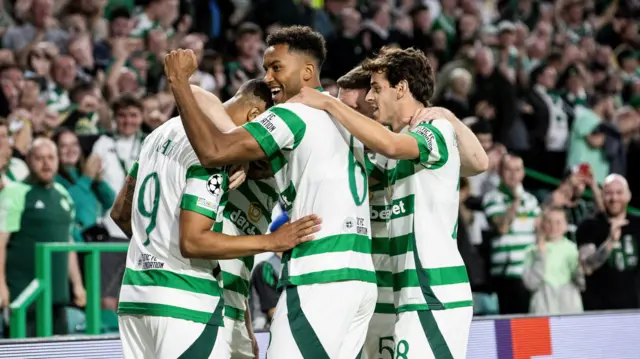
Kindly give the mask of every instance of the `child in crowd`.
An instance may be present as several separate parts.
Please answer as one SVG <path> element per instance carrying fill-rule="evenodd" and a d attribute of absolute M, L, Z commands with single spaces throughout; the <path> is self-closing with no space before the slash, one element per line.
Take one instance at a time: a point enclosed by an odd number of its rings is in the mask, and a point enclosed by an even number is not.
<path fill-rule="evenodd" d="M 537 232 L 537 243 L 529 247 L 525 255 L 524 272 L 522 278 L 527 289 L 532 292 L 530 307 L 530 313 L 544 315 L 578 313 L 583 312 L 583 308 L 580 291 L 584 290 L 585 282 L 584 275 L 579 264 L 579 254 L 577 245 L 564 236 L 567 230 L 567 220 L 565 212 L 560 208 L 547 208 L 543 213 Z"/>

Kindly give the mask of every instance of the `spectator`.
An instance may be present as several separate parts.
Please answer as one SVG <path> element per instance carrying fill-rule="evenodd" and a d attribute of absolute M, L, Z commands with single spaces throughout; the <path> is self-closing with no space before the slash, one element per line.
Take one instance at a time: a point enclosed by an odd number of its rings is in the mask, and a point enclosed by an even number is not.
<path fill-rule="evenodd" d="M 601 184 L 609 173 L 610 166 L 603 150 L 605 139 L 605 135 L 599 125 L 604 122 L 612 119 L 615 109 L 614 99 L 610 96 L 595 95 L 591 99 L 591 108 L 580 106 L 575 110 L 576 118 L 572 127 L 571 132 L 567 163 L 567 167 L 573 167 L 583 163 L 587 163 L 593 171 L 595 181 Z"/>
<path fill-rule="evenodd" d="M 271 321 L 275 313 L 276 305 L 279 298 L 279 292 L 277 289 L 278 280 L 280 276 L 282 264 L 281 263 L 282 253 L 279 252 L 272 255 L 269 259 L 258 264 L 252 272 L 251 281 L 251 301 L 253 309 L 252 314 L 254 328 L 260 330 L 268 330 Z"/>
<path fill-rule="evenodd" d="M 229 97 L 236 93 L 240 86 L 250 79 L 260 76 L 263 72 L 261 54 L 265 45 L 262 40 L 263 36 L 261 29 L 256 25 L 252 23 L 245 23 L 240 25 L 235 35 L 235 45 L 236 55 L 234 60 L 225 64 L 225 70 L 226 76 L 229 81 L 225 90 L 225 95 Z"/>
<path fill-rule="evenodd" d="M 27 158 L 31 174 L 26 184 L 18 183 L 5 184 L 0 203 L 6 220 L 0 247 L 1 255 L 5 260 L 5 267 L 0 270 L 0 293 L 3 299 L 3 305 L 7 305 L 6 298 L 14 301 L 35 277 L 35 248 L 37 243 L 56 242 L 73 242 L 72 233 L 74 226 L 74 203 L 64 187 L 54 182 L 58 164 L 55 144 L 47 139 L 37 139 L 30 150 Z M 67 334 L 67 329 L 65 308 L 69 303 L 69 280 L 71 280 L 74 304 L 81 307 L 85 304 L 86 296 L 75 251 L 68 253 L 53 253 L 51 262 L 53 267 L 45 270 L 51 271 L 53 290 L 53 298 L 54 334 Z M 29 336 L 35 336 L 35 311 L 28 311 L 27 332 Z"/>
<path fill-rule="evenodd" d="M 472 78 L 470 73 L 466 70 L 462 68 L 456 68 L 451 73 L 449 89 L 444 94 L 441 100 L 436 103 L 439 106 L 447 108 L 455 114 L 458 118 L 463 119 L 472 115 L 469 106 L 468 99 Z"/>
<path fill-rule="evenodd" d="M 603 197 L 606 210 L 580 224 L 576 234 L 582 264 L 585 268 L 586 280 L 586 290 L 583 294 L 583 301 L 585 310 L 635 309 L 640 307 L 638 288 L 638 248 L 640 248 L 640 219 L 626 212 L 627 206 L 631 198 L 631 194 L 626 179 L 618 174 L 612 174 L 605 179 L 603 190 Z"/>
<path fill-rule="evenodd" d="M 494 287 L 497 292 L 501 314 L 510 314 L 527 313 L 530 300 L 529 292 L 524 286 L 521 279 L 526 250 L 528 246 L 535 243 L 535 228 L 540 209 L 536 198 L 522 188 L 522 181 L 524 177 L 524 166 L 521 158 L 513 155 L 505 155 L 502 159 L 499 170 L 501 181 L 500 187 L 486 195 L 483 202 L 484 212 L 496 231 L 496 237 L 492 239 L 491 272 Z"/>
<path fill-rule="evenodd" d="M 571 120 L 568 106 L 561 97 L 554 90 L 556 83 L 557 73 L 555 68 L 547 64 L 543 64 L 534 69 L 530 76 L 531 89 L 527 95 L 525 101 L 527 108 L 524 118 L 531 135 L 532 143 L 536 158 L 534 168 L 555 178 L 561 177 L 565 167 L 570 130 Z"/>
<path fill-rule="evenodd" d="M 56 45 L 58 49 L 65 49 L 68 38 L 68 34 L 63 30 L 56 27 L 56 21 L 53 17 L 53 10 L 54 0 L 33 0 L 30 9 L 31 14 L 30 21 L 20 26 L 11 26 L 5 33 L 2 39 L 3 48 L 11 49 L 18 52 L 19 57 L 24 56 L 30 51 L 32 47 L 43 41 L 51 42 Z"/>
<path fill-rule="evenodd" d="M 200 37 L 196 35 L 188 35 L 182 39 L 179 45 L 180 48 L 192 50 L 196 56 L 199 64 L 202 64 L 202 60 L 204 55 L 204 43 Z M 202 88 L 207 91 L 212 92 L 216 89 L 217 85 L 213 75 L 205 72 L 198 68 L 190 78 L 191 83 Z"/>
<path fill-rule="evenodd" d="M 29 172 L 28 168 L 25 162 L 19 158 L 12 156 L 12 152 L 10 144 L 10 139 L 9 128 L 7 122 L 0 120 L 0 152 L 5 158 L 0 159 L 4 165 L 0 167 L 1 178 L 0 179 L 3 183 L 12 182 L 20 182 L 28 176 Z"/>
<path fill-rule="evenodd" d="M 120 8 L 113 9 L 110 14 L 109 31 L 109 38 L 100 41 L 95 44 L 93 48 L 94 59 L 98 68 L 104 71 L 108 66 L 112 58 L 111 48 L 112 46 L 111 41 L 115 38 L 124 38 L 128 37 L 133 27 L 133 22 L 129 10 L 124 7 L 118 7 Z"/>
<path fill-rule="evenodd" d="M 118 189 L 123 186 L 126 175 L 137 159 L 141 149 L 144 136 L 141 130 L 143 115 L 143 107 L 140 101 L 130 95 L 125 94 L 112 105 L 116 124 L 116 131 L 112 134 L 105 134 L 98 137 L 94 136 L 88 139 L 95 141 L 92 145 L 91 155 L 100 158 L 102 166 L 99 176 L 113 189 Z M 103 307 L 116 310 L 120 283 L 123 273 L 126 256 L 122 253 L 103 253 L 102 258 L 102 281 L 108 286 L 109 291 L 103 295 Z M 110 211 L 106 211 L 104 219 L 104 224 L 109 233 L 109 241 L 122 242 L 128 242 L 128 238 L 122 232 L 110 217 Z"/>
<path fill-rule="evenodd" d="M 544 203 L 545 207 L 564 209 L 568 222 L 567 231 L 565 235 L 574 242 L 576 241 L 576 232 L 578 225 L 598 212 L 603 212 L 605 209 L 601 191 L 598 185 L 595 181 L 591 169 L 585 164 L 569 168 L 566 172 L 563 182 L 547 198 Z M 587 201 L 584 197 L 586 187 L 590 189 L 593 197 L 593 201 Z"/>
<path fill-rule="evenodd" d="M 178 18 L 179 12 L 179 0 L 151 0 L 146 2 L 145 3 L 144 10 L 134 18 L 135 27 L 131 32 L 131 36 L 142 38 L 146 37 L 149 32 L 154 29 L 161 29 L 171 36 L 173 29 L 169 26 Z"/>
<path fill-rule="evenodd" d="M 524 271 L 522 276 L 524 284 L 532 293 L 530 308 L 530 313 L 538 315 L 554 315 L 579 313 L 583 311 L 583 307 L 580 292 L 585 287 L 585 279 L 579 264 L 579 256 L 576 244 L 563 236 L 567 229 L 567 221 L 566 216 L 562 208 L 547 208 L 543 213 L 541 223 L 538 228 L 537 237 L 537 243 L 527 248 L 524 264 Z"/>
<path fill-rule="evenodd" d="M 76 210 L 74 237 L 75 242 L 95 242 L 107 239 L 108 233 L 101 223 L 104 212 L 110 209 L 115 199 L 115 192 L 99 177 L 102 165 L 101 159 L 94 155 L 85 160 L 82 154 L 77 136 L 72 130 L 64 129 L 54 135 L 53 140 L 58 145 L 59 155 L 58 173 L 55 181 L 66 188 L 74 202 Z"/>
<path fill-rule="evenodd" d="M 353 8 L 344 8 L 339 15 L 340 28 L 333 36 L 327 39 L 327 53 L 343 54 L 339 57 L 329 57 L 323 69 L 323 76 L 327 76 L 336 79 L 342 76 L 363 61 L 366 55 L 364 47 L 362 43 L 360 34 L 361 26 L 361 14 Z"/>

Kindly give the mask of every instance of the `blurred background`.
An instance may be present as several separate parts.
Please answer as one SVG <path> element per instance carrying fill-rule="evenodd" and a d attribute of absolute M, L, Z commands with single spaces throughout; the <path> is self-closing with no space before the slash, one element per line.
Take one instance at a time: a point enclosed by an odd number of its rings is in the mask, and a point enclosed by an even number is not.
<path fill-rule="evenodd" d="M 425 52 L 437 72 L 437 87 L 432 103 L 450 109 L 474 131 L 491 158 L 490 171 L 461 182 L 458 239 L 472 283 L 475 315 L 559 315 L 601 310 L 631 310 L 640 308 L 638 260 L 640 223 L 634 214 L 640 206 L 640 160 L 636 159 L 640 150 L 640 2 L 630 0 L 44 0 L 0 0 L 0 188 L 0 305 L 3 309 L 2 336 L 14 336 L 9 328 L 14 308 L 24 308 L 27 336 L 36 336 L 35 305 L 23 302 L 40 294 L 28 291 L 30 283 L 46 271 L 51 274 L 53 332 L 58 334 L 86 332 L 85 305 L 100 311 L 100 333 L 118 333 L 115 311 L 124 265 L 124 252 L 101 253 L 100 268 L 84 269 L 85 254 L 78 252 L 79 279 L 67 267 L 76 265 L 76 257 L 55 253 L 44 265 L 34 251 L 38 242 L 107 243 L 126 246 L 126 238 L 109 218 L 109 209 L 140 149 L 144 136 L 178 113 L 163 75 L 163 55 L 175 48 L 193 49 L 201 65 L 190 81 L 226 100 L 248 79 L 261 77 L 265 36 L 284 25 L 307 25 L 325 35 L 329 55 L 322 69 L 323 87 L 335 96 L 338 90 L 335 80 L 384 46 L 415 47 Z M 253 272 L 251 301 L 256 331 L 266 329 L 277 297 L 278 254 L 266 254 L 259 257 Z M 58 155 L 56 160 L 26 155 L 33 141 L 42 136 L 55 141 Z M 52 197 L 35 183 L 66 189 L 68 206 L 41 214 Z M 499 220 L 508 210 L 514 210 L 517 218 L 507 227 Z M 613 173 L 623 176 L 603 187 L 606 176 Z M 65 213 L 72 216 L 70 236 L 64 224 Z M 39 272 L 36 266 L 52 265 Z"/>

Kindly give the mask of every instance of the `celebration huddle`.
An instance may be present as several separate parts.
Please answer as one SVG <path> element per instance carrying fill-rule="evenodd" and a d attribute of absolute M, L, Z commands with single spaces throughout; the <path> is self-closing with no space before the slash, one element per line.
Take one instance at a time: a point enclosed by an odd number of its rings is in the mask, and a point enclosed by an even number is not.
<path fill-rule="evenodd" d="M 271 321 L 267 359 L 465 359 L 473 311 L 471 286 L 457 243 L 460 180 L 486 171 L 489 159 L 474 133 L 447 109 L 430 105 L 436 78 L 424 52 L 413 49 L 384 48 L 338 79 L 339 92 L 336 99 L 322 89 L 319 75 L 326 56 L 325 38 L 308 27 L 294 26 L 278 29 L 267 38 L 263 61 L 265 77 L 246 81 L 229 101 L 222 103 L 215 95 L 189 83 L 199 64 L 192 50 L 173 50 L 164 58 L 165 74 L 180 114 L 153 131 L 144 141 L 138 160 L 128 175 L 110 214 L 115 222 L 131 240 L 117 308 L 124 358 L 191 359 L 258 358 L 259 350 L 249 318 L 249 285 L 254 255 L 267 252 L 282 253 L 282 267 L 277 286 L 281 293 Z M 271 226 L 275 207 L 282 206 L 290 221 L 278 226 Z"/>

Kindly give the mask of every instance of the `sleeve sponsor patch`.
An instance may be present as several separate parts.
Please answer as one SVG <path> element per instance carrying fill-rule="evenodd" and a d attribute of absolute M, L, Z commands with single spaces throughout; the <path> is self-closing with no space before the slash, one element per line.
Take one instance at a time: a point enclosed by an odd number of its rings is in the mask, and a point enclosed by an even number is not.
<path fill-rule="evenodd" d="M 432 131 L 427 128 L 424 126 L 417 126 L 412 132 L 421 136 L 425 138 L 429 151 L 432 151 L 434 147 L 436 140 L 435 136 Z"/>
<path fill-rule="evenodd" d="M 261 125 L 271 133 L 275 131 L 276 127 L 274 123 L 273 124 L 273 120 L 277 115 L 271 112 L 267 112 L 269 113 L 264 117 L 262 119 L 258 120 Z"/>
<path fill-rule="evenodd" d="M 218 206 L 216 203 L 202 198 L 199 198 L 196 203 L 197 206 L 208 210 L 215 211 L 217 210 Z"/>

